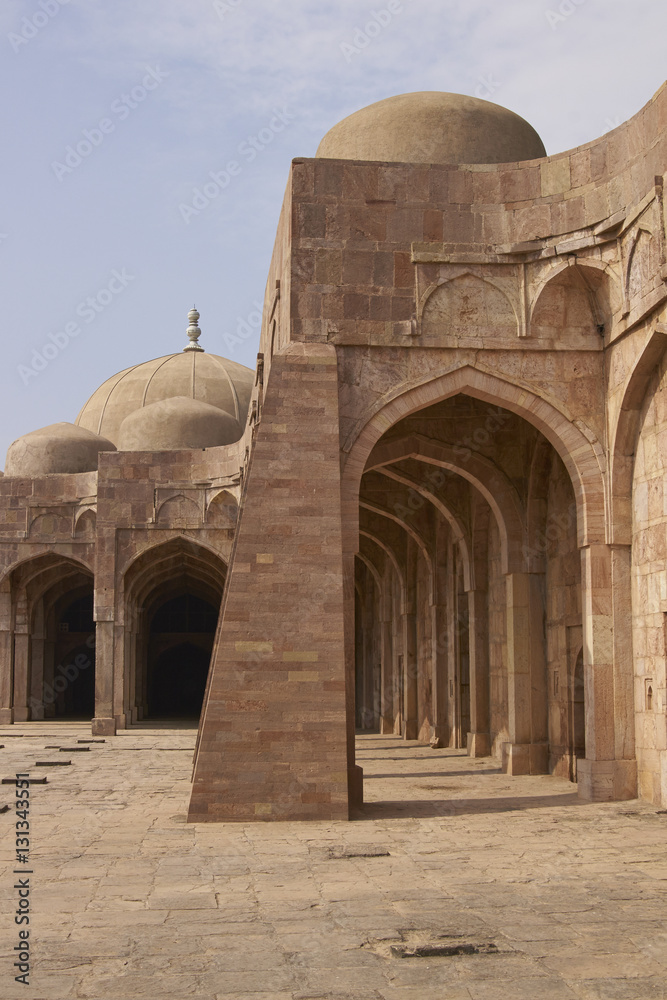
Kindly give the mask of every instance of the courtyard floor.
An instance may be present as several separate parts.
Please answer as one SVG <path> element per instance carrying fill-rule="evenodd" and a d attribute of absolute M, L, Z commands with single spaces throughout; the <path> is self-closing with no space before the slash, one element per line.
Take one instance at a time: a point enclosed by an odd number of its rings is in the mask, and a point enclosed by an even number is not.
<path fill-rule="evenodd" d="M 135 729 L 101 743 L 77 743 L 92 737 L 84 723 L 35 723 L 0 727 L 2 778 L 26 771 L 49 782 L 31 786 L 30 919 L 30 987 L 14 982 L 18 927 L 12 922 L 16 904 L 14 786 L 5 783 L 0 791 L 2 845 L 0 998 L 124 1000 L 196 997 L 200 1000 L 598 1000 L 667 999 L 667 815 L 644 803 L 583 804 L 569 782 L 549 777 L 507 778 L 491 759 L 471 760 L 460 751 L 438 750 L 386 736 L 364 735 L 358 740 L 367 804 L 361 817 L 352 823 L 186 824 L 195 729 Z M 65 761 L 70 765 L 39 766 L 39 761 Z"/>

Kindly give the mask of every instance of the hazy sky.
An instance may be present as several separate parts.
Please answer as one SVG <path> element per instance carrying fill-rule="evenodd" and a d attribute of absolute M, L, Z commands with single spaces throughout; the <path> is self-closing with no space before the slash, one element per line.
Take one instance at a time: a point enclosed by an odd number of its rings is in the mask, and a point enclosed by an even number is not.
<path fill-rule="evenodd" d="M 187 311 L 197 302 L 204 348 L 254 367 L 257 348 L 256 303 L 261 302 L 290 159 L 314 154 L 321 136 L 342 117 L 387 96 L 417 90 L 444 90 L 479 96 L 512 109 L 534 124 L 552 154 L 593 139 L 635 114 L 664 82 L 667 7 L 658 0 L 393 0 L 328 2 L 313 0 L 1 0 L 0 23 L 3 156 L 0 213 L 0 286 L 5 324 L 0 465 L 9 442 L 23 433 L 60 420 L 73 421 L 85 400 L 107 377 L 133 364 L 179 350 L 186 344 Z M 246 335 L 241 345 L 232 343 L 239 325 Z"/>

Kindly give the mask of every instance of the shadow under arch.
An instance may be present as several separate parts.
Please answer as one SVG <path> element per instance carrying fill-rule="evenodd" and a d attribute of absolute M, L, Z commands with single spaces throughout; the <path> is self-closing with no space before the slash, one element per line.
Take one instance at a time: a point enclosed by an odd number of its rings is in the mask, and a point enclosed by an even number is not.
<path fill-rule="evenodd" d="M 224 560 L 209 548 L 185 536 L 178 536 L 144 549 L 128 565 L 123 575 L 123 600 L 125 632 L 123 695 L 125 714 L 129 724 L 151 717 L 198 716 L 203 699 L 227 569 Z"/>
<path fill-rule="evenodd" d="M 92 611 L 94 579 L 92 568 L 73 558 L 49 550 L 19 561 L 8 569 L 0 585 L 0 600 L 3 606 L 6 625 L 2 639 L 7 655 L 2 677 L 1 694 L 3 717 L 16 722 L 68 716 L 92 718 L 94 707 L 91 684 L 94 673 L 95 628 Z M 81 600 L 85 605 L 85 614 L 72 606 Z"/>

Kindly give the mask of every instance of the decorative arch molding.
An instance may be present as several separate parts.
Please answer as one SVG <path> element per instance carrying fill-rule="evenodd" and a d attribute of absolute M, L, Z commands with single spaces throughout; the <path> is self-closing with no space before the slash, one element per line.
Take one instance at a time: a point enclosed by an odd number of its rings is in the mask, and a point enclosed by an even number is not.
<path fill-rule="evenodd" d="M 435 579 L 432 559 L 428 547 L 421 535 L 417 532 L 413 526 L 393 512 L 364 500 L 360 500 L 360 507 L 372 513 L 392 521 L 400 526 L 416 544 L 424 559 L 428 570 L 429 578 L 429 603 L 433 605 L 435 596 L 434 589 Z"/>
<path fill-rule="evenodd" d="M 529 476 L 526 513 L 527 567 L 528 572 L 544 572 L 546 568 L 546 550 L 538 544 L 538 534 L 544 530 L 547 513 L 548 493 L 553 454 L 551 444 L 543 437 L 538 439 L 532 457 Z"/>
<path fill-rule="evenodd" d="M 478 454 L 465 449 L 465 459 L 458 452 L 464 451 L 455 446 L 436 441 L 417 434 L 412 434 L 401 438 L 379 443 L 369 457 L 366 472 L 373 468 L 384 471 L 384 466 L 406 459 L 414 459 L 446 469 L 459 475 L 473 485 L 482 495 L 493 511 L 500 534 L 503 573 L 521 571 L 523 567 L 522 551 L 525 532 L 520 498 L 505 474 L 491 461 Z M 470 565 L 468 559 L 468 585 L 465 589 L 470 591 Z"/>
<path fill-rule="evenodd" d="M 205 557 L 211 557 L 227 571 L 227 565 L 222 555 L 210 545 L 204 544 L 191 536 L 181 533 L 168 539 L 152 543 L 148 543 L 133 555 L 130 560 L 119 568 L 119 574 L 123 582 L 134 570 L 137 563 L 151 553 L 164 552 L 165 558 L 183 551 L 184 549 L 190 550 L 189 554 L 196 560 L 200 551 L 205 553 Z"/>
<path fill-rule="evenodd" d="M 474 589 L 474 575 L 471 562 L 470 548 L 465 527 L 459 519 L 444 502 L 424 485 L 389 466 L 381 466 L 376 469 L 383 475 L 413 490 L 434 506 L 447 522 L 461 553 L 464 579 L 464 587 L 467 592 Z"/>
<path fill-rule="evenodd" d="M 606 277 L 610 284 L 610 292 L 615 292 L 620 299 L 619 278 L 610 263 L 594 258 L 581 259 L 572 256 L 565 259 L 559 258 L 558 262 L 552 264 L 537 283 L 532 286 L 533 291 L 529 307 L 529 325 L 532 320 L 533 313 L 545 289 L 553 283 L 555 279 L 572 269 L 586 286 L 588 290 L 592 292 L 586 272 L 597 275 L 601 278 Z"/>
<path fill-rule="evenodd" d="M 629 303 L 632 297 L 632 281 L 637 273 L 637 254 L 640 252 L 642 244 L 650 243 L 654 235 L 653 230 L 646 221 L 641 221 L 633 234 L 628 248 L 627 255 L 624 278 L 624 289 L 627 303 Z"/>
<path fill-rule="evenodd" d="M 95 533 L 97 510 L 96 506 L 90 506 L 81 508 L 75 512 L 74 533 L 75 537 L 93 541 Z"/>
<path fill-rule="evenodd" d="M 343 447 L 343 467 L 341 485 L 345 551 L 357 552 L 359 487 L 369 455 L 381 437 L 401 419 L 442 400 L 458 394 L 464 394 L 505 408 L 527 420 L 547 438 L 562 458 L 572 481 L 577 505 L 578 545 L 583 546 L 596 542 L 604 543 L 608 506 L 605 478 L 604 454 L 596 436 L 580 421 L 575 422 L 551 401 L 538 395 L 528 387 L 509 382 L 481 368 L 465 365 L 423 382 L 403 387 L 377 401 L 356 424 Z"/>
<path fill-rule="evenodd" d="M 45 539 L 59 536 L 62 539 L 72 536 L 72 521 L 71 514 L 63 514 L 58 511 L 40 511 L 33 519 L 30 523 L 28 530 L 28 538 L 33 539 Z"/>
<path fill-rule="evenodd" d="M 623 391 L 621 406 L 611 439 L 611 516 L 610 521 L 611 541 L 616 544 L 630 545 L 632 541 L 632 504 L 631 500 L 636 447 L 640 431 L 641 410 L 652 376 L 667 350 L 667 324 L 658 324 L 650 331 L 632 370 L 627 377 Z"/>
<path fill-rule="evenodd" d="M 68 564 L 72 567 L 72 571 L 78 571 L 94 577 L 95 570 L 94 565 L 89 565 L 82 556 L 79 550 L 76 556 L 59 553 L 55 547 L 46 547 L 40 551 L 37 551 L 27 556 L 18 559 L 5 568 L 0 577 L 0 588 L 13 579 L 13 575 L 18 571 L 23 575 L 24 569 L 33 568 L 33 572 L 25 575 L 26 582 L 30 582 L 44 572 L 57 569 Z"/>
<path fill-rule="evenodd" d="M 373 578 L 379 593 L 382 593 L 382 585 L 380 575 L 378 570 L 369 558 L 363 552 L 358 552 L 356 555 L 360 562 L 364 564 L 371 574 Z"/>
<path fill-rule="evenodd" d="M 239 507 L 237 498 L 226 488 L 222 488 L 210 494 L 207 498 L 205 522 L 213 525 L 234 528 L 238 518 L 238 513 Z M 224 521 L 223 525 L 215 522 Z"/>
<path fill-rule="evenodd" d="M 379 547 L 387 556 L 396 574 L 400 586 L 401 602 L 401 613 L 405 612 L 405 577 L 399 562 L 395 553 L 391 547 L 367 529 L 361 528 L 359 532 L 360 537 L 365 538 Z"/>
<path fill-rule="evenodd" d="M 417 303 L 417 321 L 421 322 L 426 307 L 433 296 L 438 290 L 459 280 L 466 277 L 471 277 L 478 281 L 491 287 L 506 299 L 514 314 L 518 326 L 519 320 L 517 312 L 517 304 L 512 301 L 503 285 L 491 276 L 480 274 L 471 268 L 463 266 L 459 271 L 441 277 L 426 288 Z"/>
<path fill-rule="evenodd" d="M 156 523 L 168 527 L 172 525 L 179 527 L 198 527 L 202 521 L 202 511 L 195 500 L 181 493 L 177 493 L 163 500 L 156 509 Z"/>
<path fill-rule="evenodd" d="M 570 298 L 567 308 L 562 304 L 563 311 L 561 331 L 562 335 L 577 333 L 577 337 L 594 335 L 593 343 L 602 351 L 603 345 L 602 336 L 615 307 L 620 305 L 620 301 L 612 303 L 612 297 L 616 299 L 616 279 L 611 277 L 611 269 L 603 262 L 586 261 L 570 258 L 567 262 L 556 266 L 545 275 L 535 291 L 528 308 L 528 331 L 531 336 L 539 335 L 540 309 L 547 295 L 559 287 L 568 290 L 571 295 L 579 293 L 590 316 L 591 330 L 586 334 L 585 315 L 580 305 L 578 311 Z M 559 301 L 551 302 L 547 311 L 549 315 L 558 309 Z M 569 324 L 574 320 L 570 317 L 573 309 L 579 320 L 572 329 Z"/>

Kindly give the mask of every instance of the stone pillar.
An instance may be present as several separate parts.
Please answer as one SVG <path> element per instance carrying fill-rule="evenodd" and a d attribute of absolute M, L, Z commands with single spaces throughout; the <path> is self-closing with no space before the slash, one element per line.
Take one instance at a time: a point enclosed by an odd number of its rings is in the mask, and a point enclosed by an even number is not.
<path fill-rule="evenodd" d="M 15 722 L 24 722 L 30 720 L 30 712 L 28 704 L 29 694 L 30 639 L 25 625 L 21 625 L 14 633 L 14 672 L 13 713 Z"/>
<path fill-rule="evenodd" d="M 392 731 L 394 735 L 401 735 L 403 720 L 403 690 L 404 676 L 403 664 L 404 660 L 403 647 L 404 640 L 403 613 L 405 602 L 405 595 L 401 584 L 401 596 L 397 602 L 394 594 L 392 628 L 393 666 L 393 718 L 394 722 Z"/>
<path fill-rule="evenodd" d="M 586 725 L 586 758 L 578 761 L 577 768 L 579 796 L 594 801 L 611 801 L 635 798 L 637 794 L 637 769 L 634 757 L 632 684 L 633 680 L 632 645 L 630 626 L 630 555 L 628 546 L 591 545 L 582 549 L 582 600 Z"/>
<path fill-rule="evenodd" d="M 404 651 L 403 704 L 404 713 L 402 734 L 405 740 L 416 740 L 418 735 L 418 662 L 417 625 L 416 562 L 417 558 L 416 543 L 408 536 L 407 540 L 406 581 L 406 606 L 403 618 Z"/>
<path fill-rule="evenodd" d="M 509 774 L 537 774 L 548 773 L 548 747 L 546 727 L 547 709 L 546 672 L 543 627 L 544 616 L 542 586 L 542 574 L 508 573 L 506 577 L 507 611 L 507 629 L 509 741 L 503 745 L 503 770 Z"/>
<path fill-rule="evenodd" d="M 362 704 L 361 708 L 362 728 L 368 731 L 374 731 L 378 723 L 378 714 L 376 702 L 376 667 L 377 661 L 375 612 L 376 608 L 376 590 L 373 578 L 365 566 L 365 580 L 369 587 L 368 591 L 364 592 L 363 599 L 361 603 L 362 615 L 361 657 L 362 663 Z"/>
<path fill-rule="evenodd" d="M 432 607 L 432 709 L 433 721 L 432 746 L 446 746 L 448 738 L 447 715 L 447 607 L 446 602 L 437 602 Z"/>
<path fill-rule="evenodd" d="M 3 629 L 0 633 L 0 663 L 4 664 L 4 669 L 0 670 L 0 724 L 5 725 L 14 722 L 13 709 L 13 679 L 12 644 L 13 634 L 10 629 Z"/>
<path fill-rule="evenodd" d="M 470 663 L 470 692 L 471 730 L 467 735 L 467 745 L 468 755 L 472 757 L 481 757 L 490 756 L 491 750 L 489 689 L 488 619 L 487 592 L 477 589 L 468 592 Z"/>
<path fill-rule="evenodd" d="M 380 734 L 394 733 L 394 654 L 393 631 L 393 604 L 390 571 L 386 571 L 383 580 L 380 597 L 381 614 L 380 619 L 380 651 L 381 673 L 380 704 Z"/>
<path fill-rule="evenodd" d="M 127 677 L 127 682 L 125 694 L 125 708 L 128 726 L 137 721 L 137 701 L 136 678 L 136 666 L 134 654 L 136 646 L 136 638 L 134 633 L 130 626 L 126 625 L 124 631 L 124 660 Z"/>
<path fill-rule="evenodd" d="M 446 599 L 447 631 L 446 658 L 447 667 L 446 676 L 446 687 L 445 696 L 447 733 L 447 745 L 454 749 L 457 745 L 457 737 L 459 726 L 459 700 L 457 696 L 458 680 L 459 648 L 458 586 L 456 562 L 454 548 L 450 540 L 448 551 L 446 578 Z"/>
<path fill-rule="evenodd" d="M 95 698 L 95 716 L 92 722 L 92 734 L 96 736 L 111 736 L 116 734 L 116 724 L 113 713 L 114 709 L 114 625 L 113 621 L 98 621 L 96 625 Z"/>
<path fill-rule="evenodd" d="M 121 624 L 114 624 L 114 658 L 113 713 L 116 729 L 126 729 L 128 718 L 127 703 L 129 687 L 129 664 L 125 657 L 125 627 Z"/>
<path fill-rule="evenodd" d="M 361 774 L 348 750 L 355 723 L 350 711 L 355 693 L 349 682 L 354 665 L 354 552 L 342 553 L 337 356 L 333 345 L 294 343 L 273 357 L 248 469 L 205 706 L 202 714 L 189 815 L 190 821 L 342 820 L 349 817 L 349 805 L 360 799 Z"/>
<path fill-rule="evenodd" d="M 11 588 L 7 577 L 0 587 L 0 663 L 2 667 L 0 671 L 0 724 L 11 724 L 13 720 L 13 632 Z"/>
<path fill-rule="evenodd" d="M 448 739 L 447 716 L 447 673 L 448 669 L 447 612 L 447 570 L 448 546 L 450 534 L 449 527 L 439 515 L 436 524 L 436 543 L 434 549 L 434 602 L 432 608 L 432 707 L 433 727 L 431 744 L 435 746 L 446 746 Z"/>

